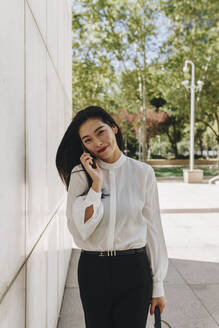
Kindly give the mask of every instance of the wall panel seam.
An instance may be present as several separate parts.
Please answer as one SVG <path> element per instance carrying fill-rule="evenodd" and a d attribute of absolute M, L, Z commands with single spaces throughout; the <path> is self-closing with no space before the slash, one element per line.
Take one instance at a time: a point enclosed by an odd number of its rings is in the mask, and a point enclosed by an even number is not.
<path fill-rule="evenodd" d="M 54 63 L 52 57 L 48 48 L 47 45 L 46 41 L 45 41 L 43 36 L 36 19 L 29 3 L 28 4 L 28 0 L 26 0 L 26 2 L 30 11 L 37 28 L 40 34 L 40 36 L 48 54 L 49 59 L 50 57 L 51 62 L 56 74 L 62 88 L 65 96 L 67 98 L 69 105 L 71 104 L 71 100 L 69 98 L 67 93 L 65 89 L 65 87 Z"/>
<path fill-rule="evenodd" d="M 24 190 L 25 196 L 24 194 L 25 204 L 24 218 L 25 222 L 25 234 L 24 232 L 25 240 L 25 260 L 27 255 L 26 253 L 27 249 L 27 196 L 27 167 L 26 163 L 27 147 L 27 142 L 26 137 L 27 139 L 26 126 L 27 121 L 26 116 L 27 103 L 26 94 L 26 2 L 25 0 L 23 1 L 24 9 L 24 155 L 25 153 L 24 159 L 25 157 L 24 164 L 24 176 L 25 186 Z M 25 294 L 25 303 L 24 320 L 25 328 L 26 328 L 27 324 L 27 266 L 25 265 Z M 14 279 L 14 281 L 17 277 L 24 264 L 26 264 L 26 260 L 25 262 L 21 267 Z M 9 287 L 8 291 L 11 288 Z"/>
<path fill-rule="evenodd" d="M 27 262 L 29 258 L 35 249 L 39 242 L 43 236 L 48 227 L 61 209 L 65 203 L 66 193 L 61 199 L 57 207 L 51 217 L 51 218 L 46 225 L 38 238 L 35 243 L 28 255 L 26 256 L 24 261 L 20 267 L 3 293 L 0 299 L 0 305 L 13 284 L 16 279 L 19 275 L 24 266 Z"/>

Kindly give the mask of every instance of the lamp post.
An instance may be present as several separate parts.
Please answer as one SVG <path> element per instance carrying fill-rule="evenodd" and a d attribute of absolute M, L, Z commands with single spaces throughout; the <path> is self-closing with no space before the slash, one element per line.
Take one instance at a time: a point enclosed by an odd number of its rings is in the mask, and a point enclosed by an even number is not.
<path fill-rule="evenodd" d="M 147 139 L 146 132 L 146 104 L 145 85 L 145 79 L 144 75 L 142 76 L 139 71 L 138 73 L 139 88 L 139 92 L 142 103 L 140 109 L 140 110 L 142 113 L 142 118 L 140 130 L 141 132 L 141 149 L 140 156 L 142 161 L 146 161 L 147 157 L 147 150 L 146 137 Z"/>
<path fill-rule="evenodd" d="M 189 170 L 184 170 L 184 180 L 187 182 L 200 182 L 200 178 L 202 180 L 203 175 L 203 171 L 201 170 L 194 170 L 194 120 L 195 100 L 195 90 L 200 91 L 202 90 L 203 82 L 199 80 L 196 87 L 195 82 L 195 66 L 193 62 L 189 60 L 186 60 L 183 68 L 183 72 L 186 73 L 189 71 L 188 66 L 189 63 L 192 67 L 192 74 L 191 83 L 189 86 L 189 82 L 190 81 L 186 80 L 181 83 L 188 91 L 190 88 L 191 94 L 191 109 L 190 114 L 191 112 L 190 119 L 190 172 L 187 171 Z M 199 175 L 199 178 L 196 177 Z"/>
<path fill-rule="evenodd" d="M 139 160 L 142 160 L 142 147 L 143 149 L 142 144 L 142 121 L 138 129 L 138 138 L 139 142 L 138 157 Z M 141 101 L 143 99 L 142 82 L 141 76 L 139 71 L 138 73 L 139 89 L 139 93 Z M 140 108 L 140 112 L 142 112 L 143 111 L 142 104 L 141 104 Z"/>

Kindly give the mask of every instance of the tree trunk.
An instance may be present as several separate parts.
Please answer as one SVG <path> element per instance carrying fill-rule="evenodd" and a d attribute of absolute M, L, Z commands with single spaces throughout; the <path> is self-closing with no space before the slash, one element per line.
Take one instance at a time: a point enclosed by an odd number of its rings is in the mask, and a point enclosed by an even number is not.
<path fill-rule="evenodd" d="M 206 157 L 208 160 L 209 156 L 209 151 L 208 146 L 207 144 L 206 153 Z"/>
<path fill-rule="evenodd" d="M 217 135 L 216 139 L 218 144 L 217 147 L 217 158 L 219 162 L 219 135 Z"/>
<path fill-rule="evenodd" d="M 178 150 L 177 145 L 178 144 L 174 143 L 173 143 L 172 147 L 173 145 L 173 151 L 176 159 L 178 156 Z"/>

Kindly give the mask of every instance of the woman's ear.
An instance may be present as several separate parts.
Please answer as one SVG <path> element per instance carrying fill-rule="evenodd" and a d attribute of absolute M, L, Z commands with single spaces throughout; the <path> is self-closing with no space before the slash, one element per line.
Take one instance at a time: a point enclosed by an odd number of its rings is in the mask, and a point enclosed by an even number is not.
<path fill-rule="evenodd" d="M 113 129 L 115 134 L 117 134 L 118 130 L 117 126 L 115 125 L 114 124 Z"/>

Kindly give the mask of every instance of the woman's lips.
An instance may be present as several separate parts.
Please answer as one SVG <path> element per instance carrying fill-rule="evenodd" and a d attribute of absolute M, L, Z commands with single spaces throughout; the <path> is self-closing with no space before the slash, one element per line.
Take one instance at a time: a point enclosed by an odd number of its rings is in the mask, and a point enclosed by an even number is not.
<path fill-rule="evenodd" d="M 104 152 L 106 150 L 107 146 L 105 147 L 99 151 L 97 152 L 99 153 Z"/>

